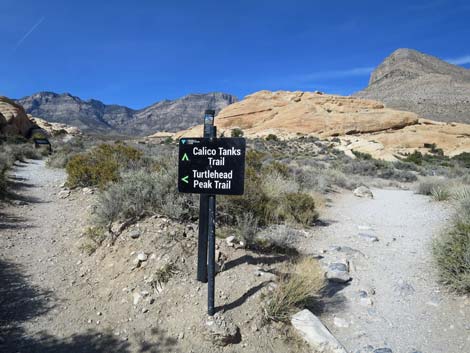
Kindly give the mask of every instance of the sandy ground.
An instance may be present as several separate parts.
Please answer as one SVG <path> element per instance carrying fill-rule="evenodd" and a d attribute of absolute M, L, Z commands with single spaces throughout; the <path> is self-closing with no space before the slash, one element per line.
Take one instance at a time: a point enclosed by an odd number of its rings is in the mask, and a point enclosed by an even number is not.
<path fill-rule="evenodd" d="M 318 253 L 325 257 L 322 261 L 326 264 L 340 260 L 349 260 L 350 272 L 352 279 L 348 284 L 331 288 L 331 304 L 326 306 L 322 319 L 325 323 L 350 352 L 366 352 L 382 347 L 387 347 L 398 353 L 451 353 L 470 352 L 470 299 L 448 293 L 437 284 L 431 256 L 431 239 L 439 233 L 451 216 L 451 208 L 448 204 L 435 202 L 427 197 L 403 190 L 387 190 L 373 189 L 374 199 L 364 199 L 356 197 L 349 193 L 334 198 L 332 206 L 324 211 L 324 219 L 329 225 L 315 229 L 313 239 L 308 239 L 304 246 L 309 252 Z M 371 242 L 358 234 L 377 236 L 379 241 Z"/>
<path fill-rule="evenodd" d="M 80 257 L 78 241 L 87 219 L 87 208 L 93 197 L 77 192 L 65 199 L 58 198 L 65 176 L 63 171 L 45 168 L 43 161 L 33 161 L 28 164 L 19 164 L 14 173 L 16 199 L 13 204 L 0 209 L 0 346 L 0 352 L 84 352 L 89 353 L 122 352 L 153 352 L 186 351 L 203 352 L 191 338 L 197 335 L 199 329 L 194 318 L 188 318 L 188 331 L 182 340 L 180 330 L 185 327 L 185 315 L 193 315 L 189 308 L 203 316 L 205 296 L 204 290 L 190 295 L 191 290 L 200 286 L 192 279 L 175 287 L 174 298 L 152 309 L 146 317 L 130 303 L 130 294 L 121 291 L 129 277 L 118 277 L 123 268 L 129 270 L 128 251 L 134 248 L 150 245 L 142 240 L 132 243 L 122 238 L 119 249 L 99 252 L 91 258 Z M 348 260 L 352 279 L 347 285 L 330 286 L 326 298 L 315 311 L 350 352 L 371 352 L 372 348 L 389 347 L 396 353 L 445 353 L 470 352 L 470 299 L 447 293 L 436 284 L 436 276 L 431 263 L 429 243 L 450 218 L 451 207 L 409 191 L 376 189 L 374 200 L 356 198 L 349 193 L 335 197 L 331 207 L 324 210 L 325 225 L 313 229 L 312 234 L 303 240 L 303 249 L 309 253 L 322 254 L 324 264 L 343 259 Z M 252 275 L 260 262 L 255 258 L 219 275 L 217 282 L 231 289 L 218 296 L 218 304 L 228 303 L 226 307 L 239 325 L 247 340 L 238 345 L 209 351 L 239 352 L 257 352 L 256 344 L 263 344 L 262 352 L 279 352 L 298 351 L 294 346 L 287 348 L 280 338 L 271 343 L 272 334 L 263 327 L 247 336 L 254 323 L 241 317 L 258 307 L 257 294 L 250 298 L 250 288 L 258 288 L 263 279 Z M 159 315 L 168 319 L 169 330 L 162 331 L 157 327 L 161 320 L 152 320 L 153 310 L 158 310 Z M 233 263 L 245 257 L 244 251 L 226 250 Z M 358 236 L 359 233 L 378 236 L 379 242 L 370 242 Z M 179 318 L 173 318 L 170 309 L 178 304 Z M 195 307 L 192 303 L 195 299 L 202 304 Z M 247 273 L 246 279 L 241 277 L 240 273 Z M 152 222 L 145 225 L 152 229 Z"/>

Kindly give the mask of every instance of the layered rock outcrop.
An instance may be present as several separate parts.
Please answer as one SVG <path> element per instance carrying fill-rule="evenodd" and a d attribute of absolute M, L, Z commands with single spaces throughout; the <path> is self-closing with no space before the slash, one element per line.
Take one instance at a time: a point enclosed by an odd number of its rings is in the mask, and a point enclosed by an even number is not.
<path fill-rule="evenodd" d="M 10 135 L 21 135 L 27 137 L 31 130 L 34 126 L 33 122 L 29 119 L 25 111 L 22 106 L 16 103 L 12 100 L 4 96 L 0 96 L 0 133 Z"/>
<path fill-rule="evenodd" d="M 318 92 L 261 91 L 248 96 L 243 100 L 227 107 L 220 112 L 215 120 L 219 133 L 229 137 L 233 128 L 241 128 L 247 137 L 263 137 L 274 133 L 279 139 L 289 139 L 307 135 L 330 139 L 333 145 L 349 153 L 353 150 L 369 153 L 377 158 L 392 160 L 398 155 L 412 152 L 416 149 L 426 153 L 433 143 L 446 154 L 451 156 L 464 152 L 470 152 L 470 125 L 454 123 L 442 123 L 420 118 L 416 113 L 387 108 L 380 102 L 358 98 L 323 94 Z M 176 134 L 175 139 L 182 136 L 193 137 L 202 136 L 202 124 Z"/>

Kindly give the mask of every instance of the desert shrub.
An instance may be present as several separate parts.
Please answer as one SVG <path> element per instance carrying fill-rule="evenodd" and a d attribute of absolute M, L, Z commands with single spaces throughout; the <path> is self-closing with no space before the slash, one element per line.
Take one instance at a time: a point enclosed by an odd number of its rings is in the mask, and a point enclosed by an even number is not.
<path fill-rule="evenodd" d="M 457 187 L 456 187 L 451 191 L 451 195 L 452 199 L 459 201 L 460 200 L 470 199 L 470 186 L 466 185 L 461 185 Z"/>
<path fill-rule="evenodd" d="M 451 196 L 451 192 L 449 190 L 446 186 L 435 186 L 431 191 L 431 195 L 435 201 L 444 201 L 449 200 Z"/>
<path fill-rule="evenodd" d="M 65 168 L 67 164 L 72 158 L 80 153 L 82 153 L 86 150 L 85 141 L 81 138 L 72 138 L 65 143 L 61 143 L 57 142 L 57 146 L 53 152 L 46 161 L 46 165 L 51 168 Z"/>
<path fill-rule="evenodd" d="M 106 234 L 105 230 L 101 227 L 88 227 L 84 234 L 85 241 L 80 245 L 79 249 L 86 254 L 89 255 L 93 254 L 98 248 L 106 239 Z"/>
<path fill-rule="evenodd" d="M 360 152 L 358 151 L 352 150 L 352 152 L 356 157 L 356 158 L 364 160 L 371 160 L 373 159 L 371 154 L 367 153 Z"/>
<path fill-rule="evenodd" d="M 297 263 L 289 266 L 285 272 L 287 273 L 281 275 L 277 281 L 277 285 L 273 292 L 265 297 L 264 308 L 265 318 L 269 320 L 287 322 L 294 311 L 311 304 L 312 300 L 318 298 L 320 292 L 325 285 L 324 274 L 319 264 L 315 259 L 309 258 L 304 258 Z"/>
<path fill-rule="evenodd" d="M 266 154 L 251 150 L 246 155 L 245 195 L 241 196 L 229 197 L 219 197 L 218 218 L 224 224 L 236 224 L 237 218 L 247 213 L 251 213 L 258 221 L 259 226 L 282 223 L 286 221 L 300 223 L 307 225 L 314 221 L 318 215 L 315 209 L 315 203 L 312 196 L 299 190 L 299 186 L 291 173 L 278 162 L 268 162 Z"/>
<path fill-rule="evenodd" d="M 256 237 L 258 229 L 258 219 L 251 213 L 249 212 L 241 215 L 237 215 L 236 220 L 236 226 L 235 228 L 237 232 L 237 237 L 242 241 L 243 241 L 246 247 L 249 248 L 253 247 L 256 243 Z"/>
<path fill-rule="evenodd" d="M 266 137 L 266 141 L 277 141 L 279 140 L 277 136 L 278 135 L 272 134 L 268 134 Z"/>
<path fill-rule="evenodd" d="M 244 134 L 242 129 L 238 128 L 235 128 L 231 130 L 231 137 L 242 137 Z"/>
<path fill-rule="evenodd" d="M 438 187 L 443 187 L 445 183 L 446 182 L 442 179 L 434 177 L 430 177 L 426 178 L 422 178 L 418 184 L 416 192 L 419 194 L 426 195 L 432 195 L 433 188 L 434 189 Z"/>
<path fill-rule="evenodd" d="M 70 187 L 83 186 L 98 186 L 104 188 L 108 183 L 115 182 L 120 179 L 120 170 L 128 168 L 142 158 L 142 152 L 135 148 L 121 144 L 110 145 L 108 144 L 103 144 L 96 147 L 87 153 L 79 154 L 71 158 L 65 167 L 68 175 L 67 182 Z"/>
<path fill-rule="evenodd" d="M 460 166 L 470 169 L 470 153 L 468 152 L 464 152 L 460 154 L 453 157 L 452 156 L 452 160 L 457 162 Z"/>
<path fill-rule="evenodd" d="M 260 232 L 257 235 L 254 242 L 251 247 L 255 250 L 259 250 L 263 252 L 272 252 L 288 254 L 296 254 L 298 253 L 295 247 L 296 241 L 303 236 L 300 231 L 286 224 L 281 224 L 279 225 L 272 225 L 264 229 Z"/>
<path fill-rule="evenodd" d="M 434 240 L 433 245 L 433 253 L 439 273 L 440 281 L 451 289 L 461 293 L 470 293 L 470 199 L 466 198 L 461 201 L 454 219 L 447 230 L 439 237 Z"/>
<path fill-rule="evenodd" d="M 114 221 L 136 218 L 158 212 L 174 219 L 185 220 L 195 217 L 195 199 L 193 196 L 181 195 L 177 193 L 175 182 L 176 178 L 176 168 L 167 168 L 153 173 L 149 173 L 144 170 L 139 170 L 125 173 L 120 181 L 112 184 L 104 191 L 98 197 L 95 215 L 95 223 L 109 227 Z"/>

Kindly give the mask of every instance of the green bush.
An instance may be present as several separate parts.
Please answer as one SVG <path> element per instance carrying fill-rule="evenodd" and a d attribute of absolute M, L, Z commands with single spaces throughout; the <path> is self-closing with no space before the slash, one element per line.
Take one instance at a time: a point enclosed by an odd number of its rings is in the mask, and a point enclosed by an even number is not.
<path fill-rule="evenodd" d="M 469 168 L 470 170 L 470 153 L 468 152 L 464 152 L 460 154 L 453 157 L 452 158 L 453 161 L 455 161 L 465 168 Z"/>
<path fill-rule="evenodd" d="M 227 224 L 235 224 L 238 218 L 242 217 L 245 213 L 251 213 L 258 221 L 260 226 L 290 222 L 299 223 L 307 226 L 317 219 L 318 214 L 315 208 L 315 202 L 312 196 L 299 190 L 299 187 L 293 175 L 283 176 L 282 172 L 288 172 L 274 163 L 263 163 L 264 154 L 253 151 L 248 151 L 246 160 L 245 193 L 243 196 L 228 197 L 221 197 L 219 203 L 219 217 L 221 221 Z M 281 169 L 281 173 L 276 171 Z"/>
<path fill-rule="evenodd" d="M 142 152 L 135 148 L 121 144 L 110 145 L 108 144 L 103 144 L 96 147 L 87 153 L 77 155 L 71 158 L 65 167 L 68 175 L 67 184 L 71 187 L 97 186 L 103 188 L 110 183 L 118 181 L 120 177 L 120 170 L 129 168 L 142 158 Z"/>
<path fill-rule="evenodd" d="M 279 140 L 277 136 L 274 134 L 268 134 L 266 137 L 266 141 L 277 141 Z"/>
<path fill-rule="evenodd" d="M 238 128 L 235 128 L 231 130 L 231 137 L 242 137 L 244 134 L 242 129 Z"/>
<path fill-rule="evenodd" d="M 467 198 L 462 200 L 453 221 L 448 230 L 435 240 L 433 244 L 433 253 L 438 269 L 441 282 L 451 289 L 461 293 L 470 293 L 470 199 Z"/>

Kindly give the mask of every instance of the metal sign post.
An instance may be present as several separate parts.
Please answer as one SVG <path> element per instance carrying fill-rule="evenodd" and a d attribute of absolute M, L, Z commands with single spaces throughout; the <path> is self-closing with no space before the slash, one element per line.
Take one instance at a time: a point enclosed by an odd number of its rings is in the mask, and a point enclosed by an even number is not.
<path fill-rule="evenodd" d="M 216 194 L 235 195 L 243 195 L 244 189 L 245 155 L 246 143 L 244 138 L 216 138 L 216 128 L 214 124 L 214 111 L 210 110 L 205 112 L 204 138 L 180 138 L 179 145 L 178 190 L 184 193 L 200 193 L 200 210 L 198 248 L 197 281 L 208 282 L 208 313 L 211 317 L 215 312 L 215 233 L 216 211 Z"/>
<path fill-rule="evenodd" d="M 208 222 L 209 202 L 207 194 L 201 194 L 200 197 L 199 224 L 198 249 L 197 276 L 197 280 L 204 283 L 207 283 L 207 254 L 208 232 Z M 204 138 L 212 138 L 216 137 L 216 133 L 214 123 L 215 110 L 206 110 L 204 120 Z M 189 159 L 188 155 L 182 157 L 182 158 Z"/>

